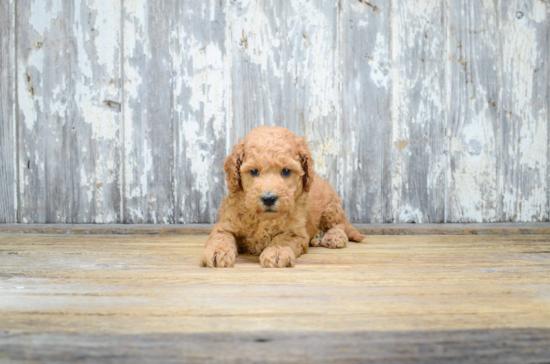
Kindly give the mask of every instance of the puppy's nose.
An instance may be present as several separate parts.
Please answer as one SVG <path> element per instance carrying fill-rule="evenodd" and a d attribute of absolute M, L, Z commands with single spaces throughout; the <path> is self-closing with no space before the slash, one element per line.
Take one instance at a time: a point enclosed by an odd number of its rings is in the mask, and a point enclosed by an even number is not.
<path fill-rule="evenodd" d="M 266 206 L 271 206 L 275 204 L 278 198 L 277 196 L 271 194 L 267 194 L 261 197 L 262 203 Z"/>

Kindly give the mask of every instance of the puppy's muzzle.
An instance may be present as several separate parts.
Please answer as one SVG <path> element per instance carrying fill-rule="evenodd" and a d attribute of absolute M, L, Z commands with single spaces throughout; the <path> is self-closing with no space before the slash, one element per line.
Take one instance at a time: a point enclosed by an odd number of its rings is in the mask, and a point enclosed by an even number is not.
<path fill-rule="evenodd" d="M 262 204 L 268 207 L 270 207 L 274 205 L 277 201 L 278 200 L 278 196 L 268 193 L 261 197 Z"/>

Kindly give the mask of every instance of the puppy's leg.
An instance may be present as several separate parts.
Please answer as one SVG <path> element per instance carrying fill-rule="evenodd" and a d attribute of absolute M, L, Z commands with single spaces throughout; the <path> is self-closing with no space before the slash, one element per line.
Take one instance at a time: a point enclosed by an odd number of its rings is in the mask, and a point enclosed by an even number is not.
<path fill-rule="evenodd" d="M 321 229 L 326 232 L 324 238 L 328 241 L 343 240 L 342 230 L 346 238 L 345 241 L 351 241 L 360 242 L 367 237 L 359 233 L 357 229 L 353 227 L 347 218 L 343 209 L 341 200 L 334 191 L 333 194 L 333 199 L 327 206 L 322 215 L 321 222 Z M 345 243 L 341 246 L 331 246 L 334 247 L 344 247 Z M 333 228 L 337 228 L 337 231 L 332 232 Z"/>
<path fill-rule="evenodd" d="M 270 245 L 264 249 L 260 256 L 260 263 L 263 268 L 276 268 L 293 267 L 295 263 L 295 259 L 303 252 L 307 251 L 308 239 L 304 237 L 299 237 L 282 234 L 276 236 L 272 241 Z"/>
<path fill-rule="evenodd" d="M 236 239 L 232 234 L 224 230 L 218 222 L 214 227 L 205 245 L 205 249 L 201 257 L 200 266 L 213 268 L 214 267 L 225 268 L 234 266 L 235 260 L 238 253 Z"/>
<path fill-rule="evenodd" d="M 344 229 L 346 227 L 342 224 L 337 224 L 339 225 L 334 226 L 324 233 L 321 239 L 318 240 L 315 246 L 319 246 L 332 249 L 337 248 L 345 248 L 348 241 L 348 237 Z"/>

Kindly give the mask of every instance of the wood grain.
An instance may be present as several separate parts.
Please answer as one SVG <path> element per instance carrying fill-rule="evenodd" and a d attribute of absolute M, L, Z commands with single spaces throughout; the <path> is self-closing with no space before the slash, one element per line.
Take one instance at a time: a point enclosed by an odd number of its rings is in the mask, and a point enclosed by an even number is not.
<path fill-rule="evenodd" d="M 175 177 L 173 173 L 175 156 L 176 134 L 172 111 L 175 107 L 172 83 L 171 34 L 177 30 L 172 28 L 175 24 L 176 10 L 174 1 L 156 1 L 139 0 L 124 3 L 123 10 L 124 66 L 124 185 L 123 189 L 124 199 L 123 222 L 128 223 L 174 223 L 175 193 L 174 189 Z"/>
<path fill-rule="evenodd" d="M 198 4 L 173 1 L 148 1 L 144 0 L 126 4 L 124 9 L 125 71 L 125 203 L 124 222 L 129 223 L 190 223 L 215 221 L 221 200 L 225 193 L 225 180 L 221 166 L 227 152 L 226 127 L 230 121 L 227 91 L 229 79 L 226 69 L 226 26 L 225 19 L 226 7 L 216 0 Z"/>
<path fill-rule="evenodd" d="M 394 221 L 422 223 L 429 222 L 443 222 L 445 217 L 446 145 L 445 136 L 446 124 L 445 105 L 446 101 L 445 88 L 446 42 L 444 4 L 441 0 L 398 1 L 392 2 L 391 44 L 392 62 L 392 141 L 393 145 L 392 162 L 392 204 Z"/>
<path fill-rule="evenodd" d="M 229 140 L 227 129 L 231 124 L 230 75 L 226 68 L 229 61 L 227 31 L 226 15 L 229 11 L 229 2 L 210 0 L 205 3 L 175 2 L 175 19 L 170 29 L 175 29 L 170 38 L 173 73 L 172 84 L 174 96 L 173 114 L 176 146 L 173 169 L 175 194 L 174 221 L 181 223 L 206 223 L 216 221 L 221 202 L 226 193 L 225 176 L 221 167 L 226 156 Z"/>
<path fill-rule="evenodd" d="M 500 197 L 502 193 L 499 175 L 501 155 L 500 151 L 501 135 L 500 110 L 502 103 L 499 94 L 499 80 L 501 73 L 501 48 L 499 39 L 499 9 L 494 1 L 481 1 L 474 4 L 463 2 L 451 2 L 447 9 L 447 37 L 448 57 L 446 61 L 449 77 L 447 88 L 450 109 L 448 114 L 449 126 L 448 204 L 446 221 L 461 222 L 492 222 L 500 220 L 501 208 Z"/>
<path fill-rule="evenodd" d="M 306 362 L 327 363 L 335 362 L 344 363 L 360 362 L 365 363 L 452 363 L 475 362 L 516 363 L 544 363 L 550 355 L 550 329 L 502 329 L 495 330 L 425 331 L 399 332 L 353 332 L 349 333 L 273 332 L 239 333 L 111 335 L 99 334 L 76 335 L 64 334 L 50 334 L 46 336 L 33 334 L 18 335 L 0 332 L 0 359 L 6 358 L 15 361 L 31 361 L 67 363 L 78 361 L 93 362 L 142 363 L 158 362 L 175 363 L 183 361 L 214 363 L 238 363 L 259 361 L 267 363 L 302 363 Z M 93 342 L 93 351 L 89 346 Z M 69 340 L 72 345 L 65 345 Z"/>
<path fill-rule="evenodd" d="M 392 143 L 391 107 L 391 88 L 390 21 L 391 9 L 388 2 L 382 1 L 361 2 L 356 0 L 346 0 L 341 3 L 342 12 L 340 22 L 341 35 L 340 52 L 342 72 L 342 119 L 341 138 L 343 146 L 340 153 L 340 162 L 338 166 L 339 181 L 338 190 L 343 201 L 344 208 L 350 221 L 371 223 L 392 222 L 393 218 L 392 213 L 391 165 L 392 151 L 395 147 Z"/>
<path fill-rule="evenodd" d="M 17 14 L 18 112 L 21 223 L 105 223 L 120 222 L 119 165 L 118 133 L 121 96 L 120 73 L 120 12 L 119 3 L 106 0 L 93 2 L 81 0 L 45 2 L 19 1 Z"/>
<path fill-rule="evenodd" d="M 15 1 L 3 1 L 0 5 L 0 223 L 12 223 L 17 222 L 18 201 L 17 184 L 17 135 L 15 113 L 16 115 L 16 73 L 15 50 Z"/>
<path fill-rule="evenodd" d="M 250 361 L 261 352 L 274 351 L 267 358 L 273 361 L 303 362 L 305 358 L 325 360 L 332 357 L 353 361 L 375 360 L 377 355 L 405 362 L 437 360 L 474 361 L 534 362 L 547 357 L 550 326 L 550 310 L 547 302 L 550 292 L 549 235 L 510 236 L 370 236 L 363 244 L 350 244 L 344 249 L 310 248 L 309 253 L 300 257 L 293 269 L 260 269 L 257 256 L 239 255 L 234 269 L 200 269 L 197 263 L 207 236 L 182 236 L 112 235 L 90 236 L 29 234 L 0 234 L 0 320 L 2 327 L 0 338 L 0 359 L 56 361 L 84 357 L 93 362 L 114 358 L 130 361 L 155 358 L 161 361 L 224 358 L 228 361 Z"/>
<path fill-rule="evenodd" d="M 490 223 L 478 224 L 474 223 L 460 224 L 353 224 L 362 234 L 371 235 L 533 235 L 550 234 L 550 223 Z M 167 225 L 149 224 L 103 224 L 99 225 L 83 224 L 0 224 L 0 233 L 27 233 L 50 234 L 79 234 L 92 235 L 115 234 L 179 235 L 210 235 L 213 224 L 171 224 Z"/>
<path fill-rule="evenodd" d="M 550 67 L 548 63 L 548 56 L 550 40 L 550 19 L 548 2 L 507 0 L 500 3 L 500 20 L 501 28 L 500 37 L 502 45 L 502 104 L 501 113 L 502 135 L 502 212 L 501 221 L 547 221 L 549 214 L 548 185 L 548 131 L 550 111 L 548 86 L 550 82 Z"/>

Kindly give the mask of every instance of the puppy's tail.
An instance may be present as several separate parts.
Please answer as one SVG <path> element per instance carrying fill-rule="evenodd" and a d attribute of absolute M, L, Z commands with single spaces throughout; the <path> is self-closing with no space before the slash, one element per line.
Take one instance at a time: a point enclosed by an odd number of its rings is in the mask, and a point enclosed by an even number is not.
<path fill-rule="evenodd" d="M 353 226 L 351 224 L 348 220 L 346 224 L 344 224 L 345 228 L 345 232 L 348 237 L 350 241 L 360 242 L 366 238 L 366 236 L 359 233 L 359 231 Z"/>

